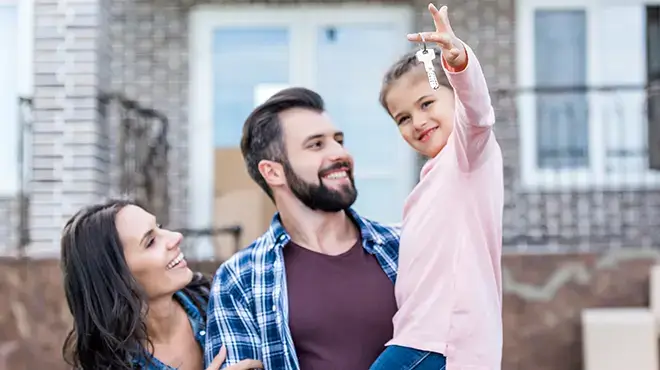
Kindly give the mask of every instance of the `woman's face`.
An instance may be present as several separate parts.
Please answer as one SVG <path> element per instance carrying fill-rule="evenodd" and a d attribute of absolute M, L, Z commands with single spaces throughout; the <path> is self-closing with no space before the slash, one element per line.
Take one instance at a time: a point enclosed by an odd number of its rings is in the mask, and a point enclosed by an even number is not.
<path fill-rule="evenodd" d="M 143 288 L 149 299 L 170 295 L 183 288 L 192 280 L 193 274 L 187 264 L 179 247 L 182 240 L 182 234 L 160 228 L 154 216 L 143 209 L 133 205 L 128 205 L 121 209 L 116 215 L 116 226 L 123 248 L 126 261 L 129 269 L 138 283 Z"/>

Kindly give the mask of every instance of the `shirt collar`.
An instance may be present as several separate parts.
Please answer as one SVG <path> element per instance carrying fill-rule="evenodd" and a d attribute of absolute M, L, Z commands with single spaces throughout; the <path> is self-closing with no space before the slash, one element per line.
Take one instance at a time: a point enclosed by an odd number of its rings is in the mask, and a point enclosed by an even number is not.
<path fill-rule="evenodd" d="M 361 217 L 354 209 L 349 208 L 346 212 L 359 228 L 363 242 L 371 242 L 364 245 L 375 243 L 376 244 L 383 244 L 383 240 L 382 236 L 378 234 L 369 220 Z M 270 238 L 269 249 L 277 248 L 281 248 L 291 240 L 290 236 L 282 224 L 279 216 L 279 212 L 276 212 L 272 219 L 269 229 L 264 237 Z"/>

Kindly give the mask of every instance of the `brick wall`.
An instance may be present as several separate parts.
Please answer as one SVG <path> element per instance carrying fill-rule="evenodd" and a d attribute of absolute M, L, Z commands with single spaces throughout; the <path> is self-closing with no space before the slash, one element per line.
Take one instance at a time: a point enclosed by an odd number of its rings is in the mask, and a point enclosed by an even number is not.
<path fill-rule="evenodd" d="M 630 249 L 606 254 L 530 255 L 509 255 L 504 257 L 504 303 L 503 308 L 504 330 L 504 343 L 503 370 L 582 370 L 580 311 L 589 307 L 643 307 L 649 305 L 648 282 L 650 265 L 660 262 L 660 253 L 648 250 Z M 0 370 L 33 370 L 37 369 L 66 370 L 60 352 L 62 343 L 71 322 L 64 298 L 57 260 L 26 261 L 0 260 L 0 295 L 7 304 L 0 305 Z M 212 274 L 218 263 L 191 263 L 192 268 Z"/>
<path fill-rule="evenodd" d="M 177 227 L 186 226 L 187 194 L 186 190 L 188 154 L 188 129 L 187 125 L 188 89 L 187 16 L 190 2 L 168 0 L 164 1 L 148 1 L 114 0 L 110 8 L 111 18 L 110 34 L 112 42 L 112 58 L 111 69 L 113 77 L 112 90 L 123 92 L 128 98 L 136 100 L 146 107 L 151 107 L 165 114 L 169 119 L 170 166 L 168 175 L 170 195 L 170 226 Z"/>
<path fill-rule="evenodd" d="M 111 78 L 109 74 L 108 7 L 110 0 L 89 0 L 73 2 L 61 2 L 53 0 L 35 0 L 34 5 L 35 24 L 34 67 L 34 99 L 32 147 L 32 196 L 29 218 L 32 243 L 28 250 L 29 254 L 39 255 L 57 253 L 58 239 L 63 222 L 82 206 L 98 200 L 108 191 L 108 157 L 102 116 L 99 110 L 98 93 L 108 88 Z"/>
<path fill-rule="evenodd" d="M 62 222 L 80 205 L 95 201 L 109 192 L 107 132 L 110 128 L 98 112 L 99 104 L 94 97 L 101 90 L 118 91 L 148 107 L 154 108 L 166 114 L 170 121 L 169 141 L 171 145 L 169 178 L 171 207 L 171 226 L 176 227 L 186 226 L 189 193 L 187 188 L 188 138 L 188 14 L 191 7 L 201 4 L 243 4 L 238 0 L 88 0 L 66 3 L 65 7 L 55 0 L 35 0 L 35 16 L 37 20 L 35 52 L 35 111 L 33 207 L 30 216 L 32 236 L 35 241 L 32 251 L 47 250 L 53 252 Z M 660 192 L 629 189 L 624 191 L 530 192 L 520 188 L 520 149 L 514 94 L 494 95 L 498 121 L 496 131 L 504 153 L 505 188 L 504 243 L 515 249 L 527 249 L 527 244 L 591 250 L 624 246 L 654 246 L 659 244 Z M 473 47 L 480 58 L 491 89 L 515 87 L 515 0 L 449 0 L 450 16 L 455 32 Z M 431 30 L 433 24 L 425 9 L 427 2 L 420 0 L 383 0 L 383 3 L 408 4 L 416 9 L 415 30 Z M 251 3 L 286 4 L 302 4 L 305 0 L 258 0 Z M 322 3 L 340 4 L 343 0 L 329 0 Z M 0 202 L 0 212 L 6 211 L 5 202 Z M 0 240 L 8 233 L 0 229 Z"/>

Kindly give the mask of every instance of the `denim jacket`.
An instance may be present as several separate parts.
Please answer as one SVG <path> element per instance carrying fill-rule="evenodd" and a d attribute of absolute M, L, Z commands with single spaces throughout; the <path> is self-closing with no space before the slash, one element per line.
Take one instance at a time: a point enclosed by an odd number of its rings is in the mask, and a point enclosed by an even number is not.
<path fill-rule="evenodd" d="M 202 350 L 204 349 L 205 342 L 206 328 L 205 316 L 196 306 L 193 302 L 193 299 L 185 292 L 182 290 L 174 294 L 175 299 L 180 303 L 186 312 L 196 340 Z M 147 370 L 175 370 L 175 368 L 164 364 L 156 358 L 152 357 L 150 362 L 147 358 L 141 357 L 132 360 L 133 366 L 134 369 Z M 202 307 L 206 308 L 206 305 L 208 300 L 208 293 L 206 294 L 200 294 L 196 297 L 198 301 L 202 302 Z"/>

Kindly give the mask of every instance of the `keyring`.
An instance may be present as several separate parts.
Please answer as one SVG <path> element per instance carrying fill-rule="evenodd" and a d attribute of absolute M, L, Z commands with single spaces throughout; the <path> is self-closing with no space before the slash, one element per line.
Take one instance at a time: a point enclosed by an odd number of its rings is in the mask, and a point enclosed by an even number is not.
<path fill-rule="evenodd" d="M 422 32 L 417 33 L 419 34 L 423 45 L 423 52 L 425 53 L 427 52 L 427 48 L 426 44 L 425 39 Z"/>

